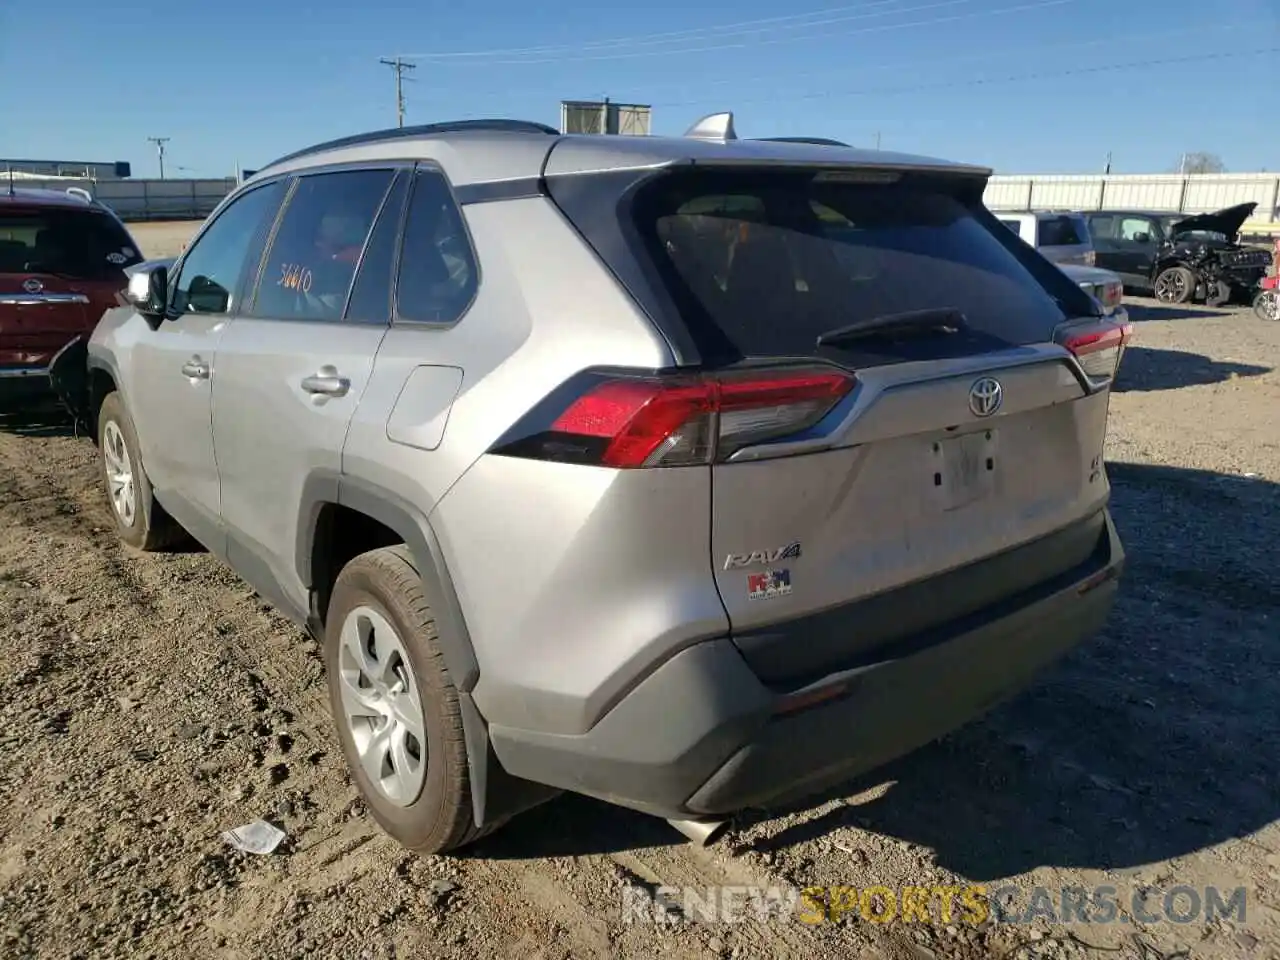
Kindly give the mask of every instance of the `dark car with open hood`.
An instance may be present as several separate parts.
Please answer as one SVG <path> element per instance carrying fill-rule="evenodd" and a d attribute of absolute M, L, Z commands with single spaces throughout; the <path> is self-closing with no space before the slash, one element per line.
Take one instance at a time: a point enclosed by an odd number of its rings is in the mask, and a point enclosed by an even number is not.
<path fill-rule="evenodd" d="M 1239 244 L 1239 232 L 1258 204 L 1249 202 L 1214 212 L 1189 216 L 1182 213 L 1118 210 L 1091 211 L 1086 214 L 1096 250 L 1097 265 L 1119 274 L 1129 288 L 1144 292 L 1150 291 L 1164 303 L 1184 303 L 1202 301 L 1211 306 L 1251 297 L 1273 260 L 1269 250 Z"/>
<path fill-rule="evenodd" d="M 48 371 L 55 354 L 78 337 L 86 338 L 106 310 L 119 305 L 117 296 L 127 284 L 126 269 L 144 260 L 126 227 L 112 211 L 85 192 L 23 189 L 0 179 L 0 406 L 10 406 L 43 395 L 51 395 Z"/>

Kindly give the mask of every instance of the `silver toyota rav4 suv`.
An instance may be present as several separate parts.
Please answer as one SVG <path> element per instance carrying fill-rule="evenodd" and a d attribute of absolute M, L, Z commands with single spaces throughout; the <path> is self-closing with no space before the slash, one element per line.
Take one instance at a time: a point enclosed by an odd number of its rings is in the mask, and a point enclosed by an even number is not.
<path fill-rule="evenodd" d="M 124 542 L 148 551 L 188 533 L 323 642 L 332 710 L 347 763 L 376 820 L 404 846 L 431 853 L 456 848 L 560 791 L 574 791 L 665 818 L 697 842 L 712 842 L 736 811 L 820 792 L 941 736 L 1027 684 L 1037 672 L 1101 627 L 1112 604 L 1124 555 L 1110 517 L 1103 449 L 1111 384 L 1130 330 L 996 220 L 981 203 L 988 169 L 819 143 L 740 140 L 723 114 L 678 137 L 568 136 L 535 123 L 478 121 L 385 131 L 318 145 L 273 162 L 223 201 L 176 262 L 142 264 L 130 277 L 129 305 L 107 312 L 88 343 L 85 382 L 69 392 L 93 422 L 106 486 Z"/>

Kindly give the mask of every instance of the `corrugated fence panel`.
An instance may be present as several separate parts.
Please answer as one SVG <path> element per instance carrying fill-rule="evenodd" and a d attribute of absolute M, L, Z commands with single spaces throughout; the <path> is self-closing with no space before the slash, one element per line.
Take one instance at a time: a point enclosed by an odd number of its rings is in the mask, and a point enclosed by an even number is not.
<path fill-rule="evenodd" d="M 1167 174 L 1143 175 L 1014 175 L 994 176 L 990 179 L 984 197 L 987 206 L 994 210 L 1024 210 L 1125 208 L 1145 210 L 1195 213 L 1215 210 L 1246 202 L 1258 203 L 1252 223 L 1280 222 L 1280 175 L 1266 173 L 1193 175 Z"/>
<path fill-rule="evenodd" d="M 1252 223 L 1280 223 L 1280 175 L 1268 173 L 1192 175 L 1003 175 L 991 177 L 983 198 L 992 210 L 1023 210 L 1123 208 L 1195 213 L 1214 210 L 1244 202 L 1258 203 Z M 125 220 L 202 219 L 236 186 L 236 178 L 215 179 L 23 180 L 22 186 L 62 191 L 71 186 L 83 188 L 110 206 Z"/>
<path fill-rule="evenodd" d="M 1092 178 L 1058 177 L 1032 178 L 1031 203 L 1033 209 L 1053 209 L 1076 210 L 1097 205 L 1099 193 L 1099 182 Z"/>
<path fill-rule="evenodd" d="M 1184 206 L 1187 212 L 1207 212 L 1247 202 L 1255 202 L 1260 206 L 1255 215 L 1262 215 L 1273 202 L 1276 178 L 1257 177 L 1246 178 L 1210 178 L 1189 180 Z"/>
<path fill-rule="evenodd" d="M 72 186 L 86 190 L 126 220 L 204 219 L 237 184 L 235 178 L 196 180 L 187 179 L 57 180 L 25 180 L 23 186 L 62 191 Z"/>
<path fill-rule="evenodd" d="M 1183 178 L 1179 176 L 1154 176 L 1150 177 L 1111 177 L 1106 180 L 1105 194 L 1101 206 L 1111 208 L 1125 208 L 1144 210 L 1177 212 L 1182 196 Z"/>
<path fill-rule="evenodd" d="M 991 210 L 1017 210 L 1026 209 L 1028 203 L 1030 179 L 1025 178 L 992 178 L 987 185 L 984 195 L 984 202 Z"/>

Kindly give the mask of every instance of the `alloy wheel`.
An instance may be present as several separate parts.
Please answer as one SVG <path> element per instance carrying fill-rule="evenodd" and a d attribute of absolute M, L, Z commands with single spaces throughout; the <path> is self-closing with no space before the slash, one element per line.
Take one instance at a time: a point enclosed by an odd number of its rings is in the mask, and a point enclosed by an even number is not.
<path fill-rule="evenodd" d="M 421 699 L 404 643 L 385 616 L 368 606 L 360 606 L 349 612 L 341 628 L 339 655 L 339 687 L 345 721 L 363 772 L 376 790 L 396 806 L 408 806 L 417 799 L 426 777 L 427 743 Z"/>
<path fill-rule="evenodd" d="M 102 448 L 109 494 L 114 511 L 125 526 L 132 526 L 136 516 L 137 503 L 133 467 L 123 432 L 113 419 L 104 425 Z"/>

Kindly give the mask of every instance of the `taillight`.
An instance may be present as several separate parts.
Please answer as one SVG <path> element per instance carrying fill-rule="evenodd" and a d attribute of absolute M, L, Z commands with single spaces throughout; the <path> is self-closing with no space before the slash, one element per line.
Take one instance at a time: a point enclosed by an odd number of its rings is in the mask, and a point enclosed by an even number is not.
<path fill-rule="evenodd" d="M 1125 347 L 1132 337 L 1132 323 L 1119 323 L 1109 320 L 1092 320 L 1061 326 L 1055 334 L 1055 341 L 1067 349 L 1076 357 L 1089 380 L 1096 386 L 1101 386 L 1114 377 L 1117 370 Z"/>
<path fill-rule="evenodd" d="M 637 375 L 588 372 L 571 380 L 513 427 L 491 450 L 496 454 L 620 468 L 662 467 L 706 464 L 725 459 L 744 447 L 784 438 L 815 425 L 852 389 L 856 382 L 854 375 L 828 367 L 711 375 Z"/>
<path fill-rule="evenodd" d="M 1123 299 L 1123 283 L 1120 281 L 1112 281 L 1103 285 L 1103 294 L 1102 303 L 1109 311 L 1114 309 L 1120 305 Z"/>

